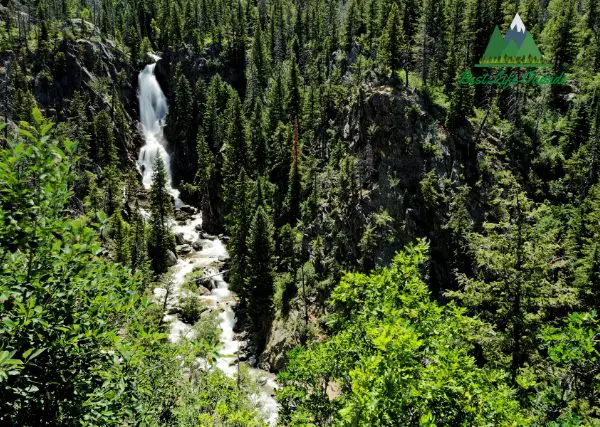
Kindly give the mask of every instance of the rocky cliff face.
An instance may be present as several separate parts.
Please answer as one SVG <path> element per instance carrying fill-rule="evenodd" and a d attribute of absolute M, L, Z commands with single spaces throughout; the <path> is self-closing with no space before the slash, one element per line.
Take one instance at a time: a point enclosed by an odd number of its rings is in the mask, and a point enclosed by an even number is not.
<path fill-rule="evenodd" d="M 39 107 L 44 111 L 45 115 L 58 121 L 66 120 L 69 115 L 68 102 L 77 91 L 87 95 L 86 108 L 92 117 L 102 110 L 106 110 L 114 116 L 117 107 L 125 122 L 122 128 L 127 129 L 127 135 L 123 135 L 121 128 L 115 128 L 114 132 L 124 161 L 129 164 L 134 164 L 137 157 L 137 152 L 142 140 L 137 128 L 138 107 L 137 98 L 137 71 L 130 66 L 125 53 L 117 47 L 113 41 L 96 37 L 79 37 L 82 28 L 91 33 L 90 24 L 79 20 L 73 20 L 62 29 L 70 35 L 50 40 L 33 51 L 22 52 L 16 51 L 5 51 L 0 58 L 0 82 L 7 82 L 12 71 L 19 67 L 20 72 L 24 71 L 33 95 Z"/>
<path fill-rule="evenodd" d="M 420 237 L 429 237 L 431 246 L 430 279 L 433 294 L 440 298 L 442 290 L 452 286 L 454 278 L 450 277 L 452 256 L 446 224 L 449 215 L 447 203 L 435 199 L 446 191 L 441 186 L 451 187 L 466 184 L 473 186 L 478 177 L 476 169 L 477 153 L 474 144 L 474 130 L 469 123 L 463 128 L 452 131 L 452 135 L 444 128 L 445 111 L 428 100 L 427 96 L 417 90 L 379 85 L 363 86 L 343 114 L 345 118 L 344 138 L 349 141 L 349 147 L 359 160 L 360 173 L 363 190 L 361 202 L 357 208 L 365 218 L 371 212 L 387 211 L 395 223 L 394 242 L 380 245 L 375 258 L 386 264 L 400 248 Z M 296 299 L 288 316 L 278 316 L 275 320 L 260 362 L 265 369 L 277 371 L 286 365 L 288 351 L 299 343 L 298 325 L 303 322 L 302 303 Z M 317 312 L 317 302 L 313 301 L 309 306 L 309 318 L 316 319 L 323 313 Z M 441 194 L 433 196 L 429 193 L 428 184 Z"/>
<path fill-rule="evenodd" d="M 443 204 L 437 205 L 423 185 L 427 177 L 433 177 L 434 186 L 445 180 L 449 186 L 464 183 L 472 185 L 477 179 L 476 164 L 476 151 L 473 138 L 474 132 L 470 124 L 450 134 L 444 126 L 445 112 L 443 108 L 433 104 L 423 92 L 408 88 L 393 88 L 389 86 L 362 87 L 355 101 L 349 108 L 344 134 L 350 141 L 350 147 L 359 159 L 363 159 L 368 191 L 366 211 L 386 210 L 396 222 L 399 231 L 394 242 L 380 248 L 379 259 L 390 260 L 394 253 L 406 244 L 419 237 L 432 237 L 432 260 L 431 281 L 434 293 L 454 280 L 442 272 L 452 270 L 445 268 L 450 256 L 442 228 L 448 214 Z"/>

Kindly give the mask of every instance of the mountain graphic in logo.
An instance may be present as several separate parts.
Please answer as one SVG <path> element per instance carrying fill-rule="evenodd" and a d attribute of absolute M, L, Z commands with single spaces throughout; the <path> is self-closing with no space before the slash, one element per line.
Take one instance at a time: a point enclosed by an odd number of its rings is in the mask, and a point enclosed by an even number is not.
<path fill-rule="evenodd" d="M 543 58 L 530 32 L 528 32 L 518 12 L 513 19 L 509 30 L 503 39 L 498 26 L 496 26 L 481 60 L 480 63 L 475 65 L 477 67 L 548 67 L 551 66 L 542 62 Z"/>

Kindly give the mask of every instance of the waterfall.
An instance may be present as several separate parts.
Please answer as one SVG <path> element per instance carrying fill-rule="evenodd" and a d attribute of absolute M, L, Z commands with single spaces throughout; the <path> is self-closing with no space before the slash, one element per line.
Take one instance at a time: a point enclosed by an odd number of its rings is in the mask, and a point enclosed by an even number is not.
<path fill-rule="evenodd" d="M 176 305 L 185 291 L 181 289 L 187 276 L 197 268 L 203 269 L 213 282 L 210 295 L 202 295 L 201 299 L 219 313 L 221 336 L 221 346 L 215 366 L 233 379 L 237 374 L 237 361 L 243 342 L 233 331 L 236 322 L 234 308 L 237 301 L 236 296 L 230 290 L 221 273 L 223 267 L 221 259 L 228 257 L 226 247 L 218 237 L 204 238 L 199 235 L 198 230 L 202 225 L 202 215 L 196 212 L 190 219 L 176 222 L 174 228 L 175 233 L 181 235 L 188 247 L 192 242 L 200 240 L 200 249 L 181 254 L 177 263 L 170 270 L 173 288 L 171 298 Z M 139 92 L 140 120 L 145 142 L 139 153 L 138 167 L 143 179 L 143 185 L 147 189 L 152 185 L 153 165 L 158 155 L 163 159 L 167 173 L 169 193 L 174 197 L 176 208 L 182 207 L 178 191 L 171 186 L 170 157 L 165 148 L 167 143 L 163 130 L 168 110 L 167 101 L 154 74 L 156 63 L 160 58 L 149 54 L 155 62 L 147 65 L 138 76 Z M 274 393 L 277 386 L 274 375 L 249 366 L 250 375 L 259 383 L 258 391 L 250 397 L 261 407 L 269 425 L 273 426 L 277 424 L 278 408 Z M 192 339 L 194 334 L 193 325 L 186 324 L 175 314 L 166 313 L 164 319 L 170 326 L 169 339 L 174 343 L 182 339 Z M 163 288 L 154 288 L 154 294 L 157 300 L 164 299 L 167 291 Z M 201 367 L 206 364 L 206 360 L 197 360 Z M 143 218 L 148 218 L 149 214 L 142 209 Z"/>
<path fill-rule="evenodd" d="M 166 150 L 167 141 L 163 133 L 163 129 L 168 111 L 167 101 L 154 74 L 156 63 L 148 64 L 140 73 L 138 77 L 140 117 L 145 143 L 140 151 L 138 161 L 138 167 L 143 179 L 143 185 L 147 189 L 152 185 L 153 165 L 157 157 L 161 157 L 165 166 L 167 174 L 167 185 L 169 193 L 178 201 L 179 192 L 171 187 L 170 157 Z M 150 56 L 155 60 L 161 59 L 154 55 Z"/>

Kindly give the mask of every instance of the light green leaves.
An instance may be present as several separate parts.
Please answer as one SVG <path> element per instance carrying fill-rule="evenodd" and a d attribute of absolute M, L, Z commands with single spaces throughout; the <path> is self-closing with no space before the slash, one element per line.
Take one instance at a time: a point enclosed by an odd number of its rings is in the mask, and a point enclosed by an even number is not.
<path fill-rule="evenodd" d="M 331 323 L 331 335 L 325 342 L 291 354 L 288 371 L 279 377 L 285 386 L 280 395 L 284 422 L 303 413 L 313 413 L 316 424 L 331 417 L 340 425 L 366 426 L 419 425 L 528 425 L 528 420 L 522 417 L 513 390 L 505 386 L 506 376 L 503 372 L 477 367 L 470 353 L 473 347 L 472 336 L 475 329 L 484 334 L 481 323 L 466 317 L 454 305 L 442 306 L 431 300 L 426 284 L 422 280 L 422 268 L 427 256 L 428 246 L 422 241 L 396 254 L 391 268 L 382 268 L 370 274 L 347 274 L 333 292 L 331 300 L 337 311 Z M 323 393 L 324 379 L 341 384 L 341 394 L 334 399 Z"/>
<path fill-rule="evenodd" d="M 10 352 L 5 350 L 0 352 L 0 383 L 1 383 L 7 380 L 9 376 L 19 375 L 23 367 L 23 361 L 13 358 L 16 352 L 15 350 Z"/>

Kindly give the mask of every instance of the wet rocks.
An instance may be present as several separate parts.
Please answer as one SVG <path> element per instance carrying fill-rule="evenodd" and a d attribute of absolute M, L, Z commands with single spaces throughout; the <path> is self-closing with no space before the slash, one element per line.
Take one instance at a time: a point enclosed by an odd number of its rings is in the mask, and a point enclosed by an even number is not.
<path fill-rule="evenodd" d="M 186 243 L 187 243 L 184 238 L 184 234 L 185 233 L 181 232 L 175 235 L 176 244 L 178 245 L 182 245 Z"/>
<path fill-rule="evenodd" d="M 198 286 L 197 294 L 201 296 L 207 296 L 211 294 L 211 291 L 207 288 L 205 286 L 199 285 Z"/>
<path fill-rule="evenodd" d="M 175 213 L 175 218 L 178 222 L 183 223 L 184 223 L 190 219 L 191 219 L 192 215 L 190 213 L 180 210 L 176 210 Z"/>
<path fill-rule="evenodd" d="M 173 266 L 177 264 L 177 258 L 175 254 L 170 250 L 168 250 L 166 254 L 166 263 L 169 267 Z"/>
<path fill-rule="evenodd" d="M 194 249 L 196 251 L 201 251 L 203 248 L 200 240 L 197 240 L 192 243 L 193 250 Z"/>
<path fill-rule="evenodd" d="M 179 210 L 182 212 L 192 215 L 196 214 L 197 210 L 193 207 L 189 205 L 185 205 L 185 204 L 181 206 Z"/>
<path fill-rule="evenodd" d="M 176 250 L 178 254 L 187 254 L 191 253 L 193 249 L 192 248 L 189 244 L 185 244 L 177 246 Z"/>
<path fill-rule="evenodd" d="M 230 270 L 228 269 L 226 269 L 222 271 L 222 275 L 223 279 L 225 282 L 229 282 L 230 278 L 230 273 L 229 275 Z"/>

